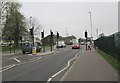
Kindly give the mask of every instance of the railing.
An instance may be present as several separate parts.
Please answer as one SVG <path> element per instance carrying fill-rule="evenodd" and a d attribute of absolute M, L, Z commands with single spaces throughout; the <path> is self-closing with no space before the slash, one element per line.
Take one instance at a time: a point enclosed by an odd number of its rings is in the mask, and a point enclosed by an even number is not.
<path fill-rule="evenodd" d="M 120 60 L 120 32 L 116 32 L 118 33 L 112 34 L 112 35 L 99 38 L 96 40 L 94 42 L 95 47 L 96 47 L 101 50 L 111 55 L 117 59 Z"/>

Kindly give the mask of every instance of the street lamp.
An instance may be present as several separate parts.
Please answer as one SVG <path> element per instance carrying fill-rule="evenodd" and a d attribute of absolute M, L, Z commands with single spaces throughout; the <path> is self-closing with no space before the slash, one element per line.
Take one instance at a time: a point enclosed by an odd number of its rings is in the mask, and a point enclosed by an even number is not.
<path fill-rule="evenodd" d="M 32 20 L 32 16 L 30 16 L 30 27 L 32 27 L 31 20 Z"/>
<path fill-rule="evenodd" d="M 89 12 L 90 16 L 90 20 L 91 28 L 91 40 L 92 38 L 92 16 L 91 12 Z"/>

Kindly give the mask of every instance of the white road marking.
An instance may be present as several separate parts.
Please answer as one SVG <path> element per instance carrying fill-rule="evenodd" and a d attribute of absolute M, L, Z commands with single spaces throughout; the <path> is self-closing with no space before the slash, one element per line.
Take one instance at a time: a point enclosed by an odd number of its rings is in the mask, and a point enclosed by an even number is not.
<path fill-rule="evenodd" d="M 39 57 L 39 58 L 36 59 L 39 60 L 43 57 Z"/>
<path fill-rule="evenodd" d="M 12 58 L 16 61 L 18 62 L 22 62 L 16 58 Z"/>
<path fill-rule="evenodd" d="M 74 58 L 70 59 L 68 62 L 67 66 L 55 74 L 50 77 L 47 81 L 46 83 L 50 83 L 51 80 L 59 74 L 68 68 L 69 68 L 70 64 L 70 62 L 78 57 L 79 53 L 77 53 Z"/>
<path fill-rule="evenodd" d="M 7 67 L 9 68 L 6 68 L 0 71 L 1 72 L 3 72 L 14 67 L 15 66 L 17 65 L 14 64 L 10 66 Z"/>
<path fill-rule="evenodd" d="M 66 67 L 64 68 L 52 76 L 52 78 L 56 77 L 56 76 L 68 68 L 69 67 Z"/>
<path fill-rule="evenodd" d="M 52 79 L 53 78 L 49 78 L 47 81 L 47 83 L 49 83 Z"/>
<path fill-rule="evenodd" d="M 13 65 L 7 65 L 9 66 L 5 66 L 1 68 L 0 69 L 3 69 L 11 66 Z"/>
<path fill-rule="evenodd" d="M 27 54 L 30 55 L 34 55 L 32 54 Z"/>
<path fill-rule="evenodd" d="M 33 60 L 39 58 L 37 57 L 33 58 L 28 60 Z"/>

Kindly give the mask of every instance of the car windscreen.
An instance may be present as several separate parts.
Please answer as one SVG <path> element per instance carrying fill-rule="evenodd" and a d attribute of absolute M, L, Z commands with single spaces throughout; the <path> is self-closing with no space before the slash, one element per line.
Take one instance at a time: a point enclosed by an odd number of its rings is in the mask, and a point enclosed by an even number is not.
<path fill-rule="evenodd" d="M 22 46 L 25 47 L 31 47 L 31 44 L 29 43 L 23 43 Z"/>

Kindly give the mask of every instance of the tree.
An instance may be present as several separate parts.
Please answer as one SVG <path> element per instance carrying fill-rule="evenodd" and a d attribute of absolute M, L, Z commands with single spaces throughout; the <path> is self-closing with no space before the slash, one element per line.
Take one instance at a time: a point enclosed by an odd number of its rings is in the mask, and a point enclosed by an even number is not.
<path fill-rule="evenodd" d="M 42 27 L 43 27 L 38 21 L 36 18 L 30 17 L 32 18 L 28 20 L 28 24 L 29 24 L 28 28 L 30 29 L 30 28 L 34 27 L 33 30 L 34 36 L 39 36 L 41 33 Z"/>
<path fill-rule="evenodd" d="M 12 40 L 15 42 L 15 46 L 18 46 L 18 43 L 20 39 L 21 34 L 23 37 L 24 35 L 27 31 L 26 26 L 25 17 L 21 14 L 19 10 L 22 5 L 18 4 L 20 3 L 14 2 L 7 2 L 6 7 L 7 7 L 6 12 L 7 12 L 6 17 L 6 21 L 4 25 L 4 28 L 2 30 L 2 36 L 4 40 L 8 40 L 8 36 L 11 36 Z"/>

